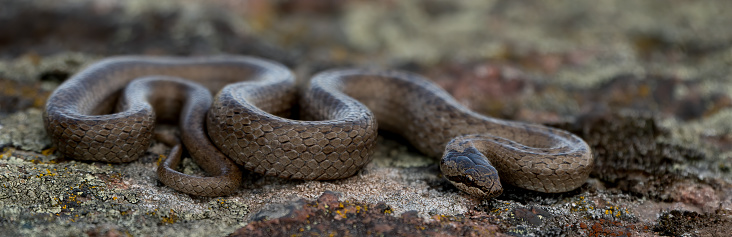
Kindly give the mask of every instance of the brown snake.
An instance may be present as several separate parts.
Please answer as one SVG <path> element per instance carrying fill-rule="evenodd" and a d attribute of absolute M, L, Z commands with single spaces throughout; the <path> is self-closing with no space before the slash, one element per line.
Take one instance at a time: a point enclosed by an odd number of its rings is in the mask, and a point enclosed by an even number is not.
<path fill-rule="evenodd" d="M 148 57 L 120 57 L 107 59 L 90 66 L 60 85 L 48 99 L 44 116 L 46 128 L 59 152 L 64 156 L 82 160 L 125 162 L 135 160 L 146 151 L 153 133 L 155 121 L 178 121 L 181 129 L 181 140 L 198 165 L 213 176 L 207 177 L 190 176 L 174 170 L 180 160 L 181 146 L 175 145 L 169 157 L 158 168 L 159 180 L 177 190 L 195 195 L 212 196 L 226 195 L 236 190 L 243 176 L 236 163 L 256 173 L 294 179 L 325 180 L 345 178 L 353 175 L 371 160 L 376 138 L 377 126 L 403 136 L 426 156 L 443 157 L 439 165 L 445 178 L 463 191 L 482 197 L 494 197 L 502 193 L 501 181 L 523 188 L 544 192 L 564 192 L 577 188 L 585 182 L 592 168 L 593 160 L 589 147 L 582 139 L 566 131 L 533 124 L 500 120 L 475 113 L 461 105 L 442 89 L 418 75 L 399 71 L 376 71 L 357 69 L 332 70 L 315 75 L 300 102 L 304 120 L 287 119 L 296 98 L 293 75 L 285 66 L 265 60 L 239 56 L 220 56 L 200 58 Z M 218 92 L 213 103 L 209 91 Z M 110 114 L 116 103 L 116 112 Z"/>

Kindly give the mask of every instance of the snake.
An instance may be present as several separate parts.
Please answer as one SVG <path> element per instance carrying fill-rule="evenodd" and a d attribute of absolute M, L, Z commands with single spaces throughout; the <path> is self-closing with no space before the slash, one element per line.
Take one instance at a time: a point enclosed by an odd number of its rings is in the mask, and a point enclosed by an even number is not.
<path fill-rule="evenodd" d="M 234 193 L 243 181 L 241 168 L 260 174 L 290 179 L 313 180 L 343 179 L 354 175 L 371 161 L 375 149 L 378 130 L 385 130 L 402 136 L 419 151 L 428 156 L 438 158 L 441 175 L 460 190 L 480 198 L 493 198 L 503 193 L 503 184 L 546 193 L 559 193 L 576 189 L 586 182 L 594 162 L 590 146 L 579 137 L 567 131 L 538 124 L 498 119 L 477 113 L 464 106 L 439 86 L 418 74 L 399 70 L 358 68 L 337 68 L 318 73 L 310 79 L 308 85 L 298 89 L 294 74 L 284 65 L 265 59 L 247 56 L 225 55 L 189 57 L 141 56 L 120 56 L 103 59 L 85 68 L 62 83 L 48 98 L 44 112 L 44 125 L 59 155 L 79 160 L 118 163 L 130 162 L 145 154 L 155 134 L 155 125 L 161 123 L 177 123 L 180 129 L 180 139 L 167 139 L 172 148 L 169 154 L 157 167 L 158 180 L 173 189 L 187 194 L 203 196 L 222 196 Z M 176 170 L 185 149 L 208 176 L 189 175 Z"/>

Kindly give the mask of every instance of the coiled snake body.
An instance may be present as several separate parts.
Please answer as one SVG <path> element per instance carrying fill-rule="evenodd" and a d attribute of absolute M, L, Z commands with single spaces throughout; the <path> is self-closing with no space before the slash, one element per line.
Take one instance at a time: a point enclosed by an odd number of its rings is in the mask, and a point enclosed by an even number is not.
<path fill-rule="evenodd" d="M 221 56 L 198 58 L 148 57 L 120 57 L 103 60 L 85 69 L 62 84 L 48 99 L 43 122 L 60 154 L 76 159 L 112 162 L 127 162 L 137 159 L 148 147 L 156 120 L 177 120 L 181 128 L 181 140 L 199 166 L 212 175 L 208 177 L 190 176 L 171 169 L 180 161 L 181 145 L 174 146 L 169 157 L 158 169 L 159 180 L 177 190 L 195 195 L 212 196 L 226 195 L 236 190 L 243 176 L 236 164 L 257 173 L 295 179 L 322 180 L 346 178 L 353 175 L 370 161 L 375 145 L 377 126 L 402 135 L 423 153 L 435 157 L 442 156 L 440 167 L 444 176 L 458 188 L 476 196 L 493 197 L 502 193 L 501 181 L 523 188 L 544 192 L 563 192 L 577 188 L 585 182 L 592 167 L 593 158 L 587 144 L 576 136 L 565 131 L 538 125 L 494 119 L 473 112 L 461 105 L 442 89 L 417 75 L 405 72 L 346 69 L 327 71 L 314 76 L 300 103 L 305 120 L 286 119 L 295 101 L 294 77 L 288 69 L 274 62 L 243 56 Z M 118 100 L 115 113 L 111 113 L 114 102 Z M 214 101 L 209 91 L 218 92 Z"/>

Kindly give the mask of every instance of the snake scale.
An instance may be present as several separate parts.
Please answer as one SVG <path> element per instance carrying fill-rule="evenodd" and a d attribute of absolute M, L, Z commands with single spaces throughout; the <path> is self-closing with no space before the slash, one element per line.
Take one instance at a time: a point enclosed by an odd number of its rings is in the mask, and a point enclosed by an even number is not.
<path fill-rule="evenodd" d="M 554 193 L 572 190 L 584 183 L 592 168 L 593 158 L 589 147 L 582 139 L 566 131 L 534 124 L 501 120 L 481 115 L 466 108 L 439 87 L 418 75 L 401 71 L 354 69 L 339 69 L 323 72 L 314 76 L 300 98 L 300 108 L 303 120 L 288 119 L 297 98 L 294 75 L 284 66 L 267 60 L 243 56 L 183 57 L 165 57 L 127 56 L 106 59 L 89 66 L 60 85 L 48 99 L 44 115 L 44 122 L 53 144 L 63 156 L 81 160 L 112 162 L 127 162 L 135 160 L 148 149 L 156 122 L 178 121 L 182 140 L 174 143 L 170 155 L 158 168 L 158 180 L 175 189 L 193 195 L 212 196 L 226 195 L 235 191 L 243 178 L 239 166 L 257 173 L 293 179 L 322 180 L 340 179 L 352 176 L 370 161 L 373 154 L 378 128 L 400 134 L 424 154 L 434 157 L 441 157 L 440 168 L 444 177 L 461 190 L 479 197 L 494 197 L 502 193 L 502 182 L 532 190 Z M 211 176 L 203 177 L 187 175 L 173 169 L 179 163 L 182 150 L 181 142 L 199 165 Z M 212 92 L 218 92 L 213 100 Z"/>

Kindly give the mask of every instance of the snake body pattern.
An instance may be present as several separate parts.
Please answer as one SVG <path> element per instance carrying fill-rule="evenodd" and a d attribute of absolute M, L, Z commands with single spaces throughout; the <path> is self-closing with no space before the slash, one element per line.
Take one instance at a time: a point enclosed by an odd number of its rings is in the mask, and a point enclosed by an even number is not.
<path fill-rule="evenodd" d="M 444 177 L 461 190 L 479 197 L 494 197 L 502 193 L 501 181 L 523 188 L 544 192 L 564 192 L 577 188 L 585 182 L 592 168 L 593 159 L 589 146 L 580 138 L 563 130 L 532 124 L 500 120 L 478 114 L 461 105 L 445 91 L 418 75 L 400 71 L 381 71 L 358 69 L 336 69 L 314 75 L 299 104 L 305 120 L 286 119 L 296 102 L 295 78 L 287 68 L 275 62 L 245 56 L 185 57 L 116 57 L 100 61 L 88 67 L 60 85 L 49 98 L 44 113 L 44 122 L 53 144 L 63 156 L 84 160 L 112 162 L 128 162 L 136 159 L 147 150 L 156 121 L 178 121 L 181 129 L 181 140 L 197 164 L 212 176 L 201 177 L 184 174 L 173 169 L 180 162 L 181 144 L 174 144 L 171 154 L 158 168 L 158 177 L 161 182 L 177 190 L 194 195 L 219 196 L 234 192 L 241 182 L 242 174 L 237 164 L 256 173 L 294 179 L 317 180 L 341 179 L 352 176 L 370 161 L 374 150 L 377 128 L 391 131 L 403 136 L 420 151 L 429 156 L 441 158 L 440 167 Z M 218 92 L 214 100 L 210 92 Z"/>

